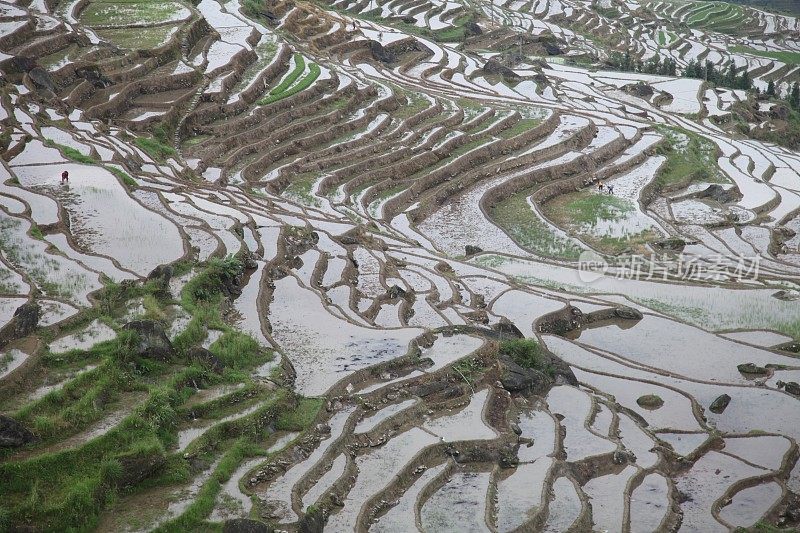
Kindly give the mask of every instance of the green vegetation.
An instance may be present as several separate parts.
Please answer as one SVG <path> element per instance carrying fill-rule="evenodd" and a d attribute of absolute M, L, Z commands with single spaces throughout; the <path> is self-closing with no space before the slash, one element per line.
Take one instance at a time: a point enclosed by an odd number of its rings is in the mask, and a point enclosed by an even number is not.
<path fill-rule="evenodd" d="M 408 102 L 400 108 L 395 114 L 399 119 L 405 119 L 413 116 L 421 112 L 430 105 L 430 101 L 422 96 L 418 93 L 412 92 L 405 90 L 398 90 L 395 88 L 396 92 L 406 97 Z"/>
<path fill-rule="evenodd" d="M 533 118 L 523 118 L 511 127 L 501 132 L 498 136 L 504 139 L 508 139 L 514 137 L 534 128 L 541 123 L 541 120 Z"/>
<path fill-rule="evenodd" d="M 567 239 L 557 234 L 541 219 L 537 215 L 527 201 L 528 193 L 515 194 L 504 200 L 490 211 L 491 218 L 499 225 L 522 247 L 544 256 L 548 256 L 567 259 L 577 259 L 581 252 L 581 248 Z"/>
<path fill-rule="evenodd" d="M 131 493 L 174 487 L 179 490 L 206 465 L 217 464 L 189 506 L 177 517 L 159 527 L 159 531 L 193 531 L 214 529 L 205 521 L 215 505 L 222 486 L 246 457 L 268 457 L 264 444 L 275 429 L 303 431 L 315 420 L 323 400 L 298 397 L 282 388 L 273 392 L 249 380 L 251 369 L 265 360 L 265 352 L 253 338 L 226 325 L 221 319 L 219 303 L 224 286 L 242 270 L 236 258 L 211 259 L 187 285 L 180 297 L 184 307 L 192 313 L 192 319 L 174 342 L 178 354 L 169 364 L 137 356 L 138 341 L 134 332 L 122 331 L 113 339 L 96 344 L 88 350 L 75 350 L 62 354 L 43 353 L 40 364 L 46 369 L 77 369 L 93 363 L 94 367 L 68 380 L 62 387 L 24 405 L 11 415 L 34 432 L 40 440 L 22 454 L 5 448 L 0 454 L 6 461 L 0 464 L 0 501 L 4 502 L 0 520 L 0 530 L 24 528 L 33 525 L 38 529 L 57 531 L 84 531 L 96 528 L 101 511 Z M 177 305 L 155 283 L 128 285 L 110 283 L 98 295 L 98 307 L 84 312 L 75 329 L 98 317 L 110 324 L 131 298 L 142 298 L 146 318 L 168 320 L 167 307 Z M 234 402 L 259 406 L 253 413 L 213 426 L 189 445 L 195 460 L 191 463 L 174 449 L 180 424 L 190 415 L 212 419 L 237 411 Z M 226 367 L 220 376 L 185 358 L 187 348 L 199 344 L 211 324 L 224 333 L 209 349 Z M 229 395 L 192 407 L 191 414 L 184 406 L 198 384 L 246 383 Z M 121 411 L 122 419 L 104 433 L 80 433 Z M 192 265 L 178 265 L 175 271 L 191 269 Z"/>
<path fill-rule="evenodd" d="M 320 206 L 319 200 L 312 194 L 312 189 L 314 184 L 319 176 L 319 172 L 307 172 L 294 176 L 291 182 L 283 192 L 283 196 L 308 205 L 317 207 Z"/>
<path fill-rule="evenodd" d="M 659 146 L 658 153 L 667 158 L 654 181 L 655 186 L 660 190 L 678 190 L 692 182 L 699 181 L 721 183 L 727 182 L 721 173 L 717 164 L 717 148 L 711 141 L 685 130 L 663 126 L 658 126 L 659 132 L 665 136 L 665 142 Z"/>
<path fill-rule="evenodd" d="M 777 60 L 790 65 L 800 64 L 800 52 L 782 51 L 764 51 L 746 46 L 737 45 L 729 47 L 731 52 L 744 53 L 761 57 Z"/>
<path fill-rule="evenodd" d="M 678 36 L 673 32 L 664 30 L 660 30 L 657 34 L 657 40 L 660 46 L 666 46 L 678 40 Z"/>
<path fill-rule="evenodd" d="M 305 60 L 301 53 L 295 53 L 294 55 L 295 67 L 289 74 L 285 76 L 278 86 L 274 87 L 269 93 L 270 96 L 280 94 L 290 87 L 300 76 L 305 71 Z"/>
<path fill-rule="evenodd" d="M 521 366 L 525 368 L 539 368 L 542 363 L 541 347 L 534 339 L 515 339 L 504 341 L 500 344 L 500 354 L 508 357 Z"/>
<path fill-rule="evenodd" d="M 80 19 L 83 24 L 90 26 L 118 26 L 155 24 L 177 19 L 176 15 L 184 9 L 180 3 L 172 1 L 165 2 L 152 0 L 133 0 L 115 1 L 93 0 L 81 12 Z"/>
<path fill-rule="evenodd" d="M 65 145 L 59 144 L 50 139 L 45 139 L 44 144 L 49 147 L 59 149 L 66 158 L 79 163 L 88 164 L 93 164 L 98 163 L 96 159 L 90 156 L 85 155 L 76 149 Z"/>
<path fill-rule="evenodd" d="M 163 162 L 165 160 L 169 157 L 175 156 L 177 153 L 173 148 L 160 141 L 155 138 L 139 137 L 134 138 L 134 144 L 149 155 L 154 160 Z"/>
<path fill-rule="evenodd" d="M 635 207 L 627 200 L 616 196 L 604 194 L 595 194 L 587 192 L 587 193 L 579 195 L 572 201 L 568 202 L 563 206 L 570 220 L 576 223 L 594 226 L 600 221 L 613 221 L 620 220 L 627 213 L 634 211 Z"/>
<path fill-rule="evenodd" d="M 123 183 L 129 190 L 133 190 L 137 188 L 138 184 L 134 178 L 133 178 L 125 172 L 118 168 L 107 164 L 104 168 L 120 179 Z"/>
<path fill-rule="evenodd" d="M 554 373 L 554 370 L 549 363 L 541 347 L 535 339 L 514 339 L 501 342 L 499 349 L 499 354 L 508 357 L 521 367 L 538 370 L 552 377 Z"/>
<path fill-rule="evenodd" d="M 120 48 L 132 50 L 148 50 L 160 47 L 166 43 L 168 39 L 176 34 L 175 29 L 176 25 L 165 25 L 161 26 L 111 29 L 99 29 L 95 30 L 99 37 L 104 40 L 114 44 Z"/>
<path fill-rule="evenodd" d="M 287 89 L 277 93 L 271 91 L 269 96 L 259 101 L 260 106 L 272 103 L 296 94 L 308 88 L 318 78 L 321 73 L 320 67 L 316 64 L 312 64 L 309 68 L 309 73 L 299 81 L 291 87 Z"/>
<path fill-rule="evenodd" d="M 629 200 L 612 195 L 598 194 L 589 189 L 558 196 L 543 207 L 545 214 L 559 226 L 568 229 L 571 233 L 579 235 L 583 241 L 602 252 L 615 255 L 630 249 L 640 251 L 646 243 L 657 239 L 657 235 L 654 231 L 647 229 L 637 233 L 626 232 L 615 229 L 636 211 L 636 207 Z M 606 229 L 598 230 L 598 226 Z M 618 235 L 613 235 L 611 230 Z"/>

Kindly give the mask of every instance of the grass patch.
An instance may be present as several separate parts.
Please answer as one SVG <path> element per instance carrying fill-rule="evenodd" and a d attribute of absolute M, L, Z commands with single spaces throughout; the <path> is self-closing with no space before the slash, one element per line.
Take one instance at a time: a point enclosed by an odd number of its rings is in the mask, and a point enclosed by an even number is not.
<path fill-rule="evenodd" d="M 162 162 L 168 158 L 176 155 L 177 153 L 173 148 L 154 138 L 142 137 L 136 137 L 134 140 L 134 144 L 146 153 L 153 159 Z"/>
<path fill-rule="evenodd" d="M 49 147 L 59 149 L 66 158 L 72 161 L 84 164 L 96 164 L 98 161 L 93 157 L 85 155 L 76 149 L 65 145 L 59 144 L 50 139 L 45 139 L 44 144 Z"/>
<path fill-rule="evenodd" d="M 118 168 L 113 166 L 104 166 L 104 168 L 110 172 L 115 176 L 122 181 L 122 182 L 129 190 L 133 190 L 137 188 L 138 184 L 134 178 L 133 178 L 125 172 Z"/>
<path fill-rule="evenodd" d="M 299 54 L 295 55 L 300 57 L 297 61 L 297 65 L 293 71 L 283 80 L 280 85 L 273 89 L 267 97 L 258 101 L 259 105 L 266 105 L 294 95 L 306 89 L 318 78 L 321 73 L 319 65 L 315 64 L 311 64 L 309 68 L 309 73 L 292 86 L 305 67 L 304 60 Z"/>
<path fill-rule="evenodd" d="M 698 181 L 717 183 L 727 183 L 717 164 L 717 148 L 713 143 L 700 136 L 684 130 L 662 126 L 657 126 L 658 131 L 665 136 L 665 142 L 660 145 L 657 152 L 667 158 L 665 162 L 660 169 L 653 183 L 660 190 L 677 190 L 685 187 L 693 182 Z"/>
<path fill-rule="evenodd" d="M 321 205 L 312 193 L 313 186 L 319 175 L 317 172 L 307 172 L 294 176 L 292 181 L 283 192 L 283 196 L 308 205 L 317 207 Z"/>
<path fill-rule="evenodd" d="M 518 193 L 504 200 L 490 211 L 491 218 L 505 230 L 522 247 L 541 255 L 573 260 L 578 258 L 582 250 L 579 246 L 552 231 L 550 227 L 535 214 L 527 200 L 528 193 Z"/>
<path fill-rule="evenodd" d="M 737 45 L 730 47 L 730 52 L 743 53 L 765 58 L 774 59 L 790 65 L 795 65 L 800 64 L 800 52 L 782 51 L 764 51 L 746 46 Z"/>
<path fill-rule="evenodd" d="M 508 139 L 521 134 L 539 125 L 541 121 L 539 119 L 529 118 L 523 118 L 517 122 L 514 126 L 500 132 L 498 136 L 504 139 Z"/>
<path fill-rule="evenodd" d="M 282 413 L 278 417 L 275 423 L 276 430 L 283 431 L 301 431 L 310 426 L 316 417 L 324 402 L 323 398 L 300 398 L 297 406 L 294 410 Z"/>

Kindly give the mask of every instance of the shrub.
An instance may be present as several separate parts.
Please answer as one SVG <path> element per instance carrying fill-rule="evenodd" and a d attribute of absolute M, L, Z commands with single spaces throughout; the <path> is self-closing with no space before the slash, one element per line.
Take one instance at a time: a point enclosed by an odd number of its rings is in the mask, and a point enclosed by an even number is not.
<path fill-rule="evenodd" d="M 512 340 L 503 341 L 500 346 L 500 354 L 508 357 L 521 366 L 525 368 L 533 368 L 540 369 L 543 363 L 541 355 L 541 349 L 538 343 L 532 339 L 516 339 Z"/>

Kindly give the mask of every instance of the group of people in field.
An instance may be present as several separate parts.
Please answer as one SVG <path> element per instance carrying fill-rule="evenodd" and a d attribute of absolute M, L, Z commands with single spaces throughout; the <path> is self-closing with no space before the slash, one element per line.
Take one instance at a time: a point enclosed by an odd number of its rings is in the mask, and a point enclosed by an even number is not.
<path fill-rule="evenodd" d="M 607 192 L 607 193 L 612 195 L 614 194 L 613 189 L 613 185 L 605 185 L 601 179 L 599 182 L 598 180 L 598 192 L 600 193 Z"/>

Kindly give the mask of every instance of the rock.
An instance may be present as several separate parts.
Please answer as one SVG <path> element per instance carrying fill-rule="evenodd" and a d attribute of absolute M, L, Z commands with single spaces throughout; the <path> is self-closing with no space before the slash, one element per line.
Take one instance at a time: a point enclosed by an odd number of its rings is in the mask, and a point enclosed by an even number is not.
<path fill-rule="evenodd" d="M 271 533 L 272 529 L 266 524 L 256 520 L 244 518 L 236 518 L 225 521 L 223 528 L 223 533 Z"/>
<path fill-rule="evenodd" d="M 711 404 L 709 408 L 713 413 L 717 414 L 721 414 L 726 408 L 731 401 L 731 397 L 726 394 L 722 394 L 715 399 Z"/>
<path fill-rule="evenodd" d="M 55 93 L 57 89 L 49 73 L 44 69 L 37 66 L 30 70 L 28 73 L 30 79 L 38 89 L 44 89 Z"/>
<path fill-rule="evenodd" d="M 613 452 L 612 458 L 612 462 L 617 465 L 621 465 L 626 464 L 630 462 L 635 462 L 635 458 L 633 458 L 627 453 L 623 451 L 617 450 Z"/>
<path fill-rule="evenodd" d="M 551 56 L 561 55 L 565 52 L 561 48 L 554 43 L 550 42 L 543 42 L 542 45 L 546 53 Z"/>
<path fill-rule="evenodd" d="M 650 85 L 643 83 L 633 83 L 625 86 L 623 88 L 624 91 L 635 96 L 643 98 L 647 98 L 651 97 L 654 93 L 654 89 Z"/>
<path fill-rule="evenodd" d="M 641 320 L 643 317 L 642 313 L 638 310 L 630 307 L 625 306 L 621 306 L 614 309 L 614 314 L 618 317 L 622 319 L 629 320 Z"/>
<path fill-rule="evenodd" d="M 650 394 L 641 396 L 637 400 L 637 404 L 642 407 L 650 409 L 657 409 L 663 406 L 664 402 L 660 397 L 654 394 Z"/>
<path fill-rule="evenodd" d="M 243 250 L 235 256 L 240 262 L 244 270 L 256 270 L 258 267 L 258 256 L 254 253 Z"/>
<path fill-rule="evenodd" d="M 474 322 L 484 324 L 489 324 L 489 317 L 487 311 L 484 309 L 480 309 L 475 311 L 469 312 L 464 314 L 465 317 Z"/>
<path fill-rule="evenodd" d="M 157 282 L 162 289 L 166 289 L 174 273 L 174 268 L 170 265 L 158 265 L 147 275 L 147 281 L 152 281 Z"/>
<path fill-rule="evenodd" d="M 483 249 L 478 246 L 472 245 L 466 245 L 465 248 L 465 254 L 466 256 L 470 256 L 478 254 L 483 252 Z"/>
<path fill-rule="evenodd" d="M 113 82 L 107 77 L 103 75 L 99 67 L 93 65 L 91 66 L 80 67 L 75 70 L 76 76 L 84 79 L 90 82 L 94 87 L 102 89 L 113 85 Z"/>
<path fill-rule="evenodd" d="M 524 338 L 524 336 L 520 330 L 510 321 L 506 317 L 501 317 L 500 321 L 496 324 L 492 326 L 491 325 L 491 329 L 499 333 L 500 333 L 501 337 L 514 338 Z"/>
<path fill-rule="evenodd" d="M 435 381 L 420 385 L 415 389 L 414 394 L 422 398 L 442 391 L 446 389 L 450 386 L 447 382 L 443 381 Z"/>
<path fill-rule="evenodd" d="M 481 27 L 473 20 L 468 20 L 463 26 L 465 32 L 465 36 L 468 37 L 481 35 L 483 33 Z"/>
<path fill-rule="evenodd" d="M 443 261 L 439 261 L 435 266 L 435 270 L 443 274 L 453 274 L 454 270 L 451 265 Z"/>
<path fill-rule="evenodd" d="M 695 194 L 695 198 L 708 198 L 723 204 L 734 202 L 738 200 L 741 196 L 738 192 L 735 187 L 732 187 L 727 189 L 718 184 L 711 184 L 705 189 Z"/>
<path fill-rule="evenodd" d="M 794 341 L 791 341 L 774 346 L 773 349 L 793 353 L 800 353 L 800 342 Z"/>
<path fill-rule="evenodd" d="M 136 355 L 142 357 L 165 361 L 169 360 L 175 353 L 174 349 L 162 325 L 155 321 L 151 320 L 135 320 L 124 325 L 121 329 L 136 332 L 138 339 L 138 343 L 136 349 Z"/>
<path fill-rule="evenodd" d="M 166 459 L 165 455 L 155 452 L 143 452 L 115 457 L 120 464 L 122 474 L 116 481 L 117 487 L 124 489 L 132 487 L 140 483 L 155 473 L 166 463 Z"/>
<path fill-rule="evenodd" d="M 800 396 L 800 385 L 796 382 L 786 382 L 784 388 L 785 391 L 796 396 Z"/>
<path fill-rule="evenodd" d="M 31 432 L 21 424 L 12 418 L 0 414 L 0 447 L 8 448 L 19 447 L 32 442 L 35 438 Z"/>
<path fill-rule="evenodd" d="M 579 328 L 588 321 L 580 309 L 574 306 L 568 306 L 564 309 L 548 314 L 541 318 L 538 324 L 539 331 L 544 334 L 553 334 L 562 336 L 569 332 Z"/>
<path fill-rule="evenodd" d="M 546 391 L 553 382 L 548 376 L 538 370 L 522 367 L 506 356 L 498 356 L 498 362 L 501 370 L 500 381 L 503 387 L 510 392 L 516 392 L 529 391 L 535 394 L 540 394 Z"/>
<path fill-rule="evenodd" d="M 737 369 L 743 374 L 758 375 L 764 375 L 768 374 L 768 370 L 766 368 L 758 366 L 751 362 L 737 365 Z"/>
<path fill-rule="evenodd" d="M 224 370 L 225 366 L 223 362 L 209 350 L 199 346 L 191 348 L 188 352 L 187 355 L 190 361 L 195 362 L 217 374 L 221 374 Z"/>
<path fill-rule="evenodd" d="M 321 510 L 314 506 L 310 506 L 305 514 L 298 523 L 297 530 L 300 533 L 322 533 L 325 525 L 325 518 Z"/>
<path fill-rule="evenodd" d="M 41 312 L 41 307 L 37 302 L 33 301 L 22 305 L 15 310 L 12 320 L 7 323 L 0 331 L 0 341 L 4 343 L 30 335 L 37 327 Z"/>
<path fill-rule="evenodd" d="M 389 51 L 380 43 L 374 40 L 370 40 L 368 44 L 369 44 L 369 49 L 374 59 L 381 62 L 386 64 L 393 63 L 396 59 L 394 55 Z"/>
<path fill-rule="evenodd" d="M 390 289 L 386 292 L 390 299 L 403 298 L 407 296 L 407 291 L 406 291 L 398 285 L 394 285 L 389 288 Z"/>
<path fill-rule="evenodd" d="M 484 64 L 483 71 L 489 74 L 499 75 L 506 79 L 510 79 L 515 80 L 521 78 L 518 74 L 495 59 L 490 59 Z"/>
<path fill-rule="evenodd" d="M 800 291 L 794 290 L 781 290 L 772 294 L 772 297 L 782 301 L 793 301 L 800 300 Z"/>
<path fill-rule="evenodd" d="M 770 118 L 780 120 L 788 120 L 791 114 L 789 107 L 783 104 L 775 104 L 770 108 L 769 112 Z"/>
<path fill-rule="evenodd" d="M 688 243 L 684 240 L 680 238 L 669 238 L 654 243 L 655 245 L 664 250 L 673 251 L 681 251 Z"/>

